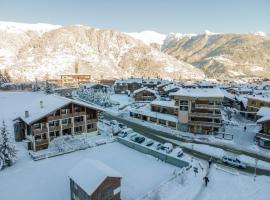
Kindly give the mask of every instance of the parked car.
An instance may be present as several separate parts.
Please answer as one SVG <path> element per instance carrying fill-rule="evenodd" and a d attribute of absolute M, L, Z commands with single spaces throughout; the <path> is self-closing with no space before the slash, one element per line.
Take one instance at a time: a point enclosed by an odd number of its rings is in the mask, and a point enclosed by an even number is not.
<path fill-rule="evenodd" d="M 161 143 L 157 143 L 156 148 L 156 150 L 160 150 L 162 146 L 162 144 Z"/>
<path fill-rule="evenodd" d="M 123 132 L 121 131 L 118 135 L 118 136 L 123 138 L 127 136 L 128 135 L 127 132 Z"/>
<path fill-rule="evenodd" d="M 117 120 L 111 120 L 110 123 L 110 125 L 118 125 L 118 124 Z"/>
<path fill-rule="evenodd" d="M 121 123 L 118 123 L 119 128 L 123 129 L 127 128 L 127 126 Z"/>
<path fill-rule="evenodd" d="M 135 133 L 133 134 L 129 137 L 131 141 L 134 141 L 135 143 L 135 139 L 138 135 L 139 134 Z"/>
<path fill-rule="evenodd" d="M 145 145 L 149 147 L 153 145 L 154 143 L 154 141 L 150 139 L 148 139 L 145 143 Z"/>
<path fill-rule="evenodd" d="M 135 142 L 140 143 L 140 144 L 144 142 L 145 141 L 145 137 L 141 136 L 137 136 L 136 138 L 135 136 Z"/>
<path fill-rule="evenodd" d="M 242 162 L 242 161 L 235 157 L 229 156 L 223 156 L 222 159 L 222 161 L 226 164 L 233 166 L 235 166 L 241 168 L 246 168 L 246 164 Z"/>
<path fill-rule="evenodd" d="M 121 130 L 118 135 L 119 136 L 124 138 L 125 137 L 129 134 L 133 133 L 134 132 L 131 128 L 128 128 Z"/>
<path fill-rule="evenodd" d="M 163 150 L 167 153 L 171 153 L 173 149 L 173 145 L 170 143 L 165 143 L 161 146 L 161 150 Z"/>
<path fill-rule="evenodd" d="M 178 147 L 175 149 L 175 150 L 177 157 L 182 157 L 184 154 L 182 148 Z"/>

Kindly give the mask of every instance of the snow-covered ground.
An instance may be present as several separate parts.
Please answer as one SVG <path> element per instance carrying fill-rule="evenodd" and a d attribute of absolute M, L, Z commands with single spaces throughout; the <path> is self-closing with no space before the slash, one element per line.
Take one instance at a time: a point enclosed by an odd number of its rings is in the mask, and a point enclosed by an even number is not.
<path fill-rule="evenodd" d="M 241 173 L 234 169 L 213 165 L 209 173 L 210 180 L 209 185 L 205 188 L 202 178 L 207 172 L 207 163 L 193 158 L 191 163 L 198 168 L 199 173 L 195 176 L 192 166 L 187 172 L 179 173 L 180 169 L 160 161 L 153 157 L 141 153 L 127 147 L 117 142 L 111 143 L 55 157 L 37 161 L 32 161 L 22 143 L 16 143 L 18 151 L 18 159 L 15 165 L 6 168 L 0 172 L 0 199 L 5 199 L 12 200 L 26 198 L 30 200 L 65 200 L 70 198 L 69 187 L 68 173 L 73 166 L 81 160 L 86 158 L 100 160 L 111 167 L 120 172 L 123 177 L 121 195 L 123 199 L 129 199 L 152 200 L 156 199 L 165 200 L 177 200 L 181 199 L 190 200 L 214 200 L 218 199 L 223 200 L 238 200 L 242 199 L 249 200 L 269 200 L 269 195 L 270 181 L 269 177 L 263 176 L 257 176 L 255 182 L 252 175 Z M 24 113 L 26 105 L 33 103 L 39 103 L 40 98 L 45 94 L 40 92 L 0 92 L 0 120 L 5 120 L 12 133 L 12 120 L 20 114 Z M 205 145 L 197 145 L 192 147 L 203 152 L 213 153 L 213 155 L 223 155 L 224 151 Z M 129 104 L 130 99 L 123 96 L 116 96 L 115 99 L 123 103 L 123 106 Z M 253 163 L 253 159 L 240 155 L 241 159 L 248 163 Z M 248 134 L 252 134 L 247 129 L 247 133 L 240 133 L 238 138 L 243 137 Z M 257 166 L 268 167 L 266 164 L 259 161 Z M 236 129 L 232 132 L 240 132 L 241 126 L 238 130 L 236 125 Z M 246 146 L 251 139 L 247 139 L 247 143 L 241 144 Z M 110 131 L 104 127 L 103 132 Z"/>
<path fill-rule="evenodd" d="M 27 199 L 32 200 L 65 200 L 70 198 L 68 174 L 72 167 L 81 160 L 87 158 L 100 160 L 112 168 L 120 172 L 123 177 L 122 182 L 122 199 L 134 199 L 151 190 L 170 177 L 175 169 L 175 167 L 157 160 L 155 158 L 139 153 L 116 142 L 114 143 L 108 144 L 81 151 L 76 152 L 39 161 L 32 161 L 27 154 L 27 152 L 19 143 L 19 160 L 15 165 L 0 172 L 0 190 L 1 198 L 12 200 L 20 199 L 27 194 Z M 14 192 L 14 188 L 16 188 L 16 192 Z"/>

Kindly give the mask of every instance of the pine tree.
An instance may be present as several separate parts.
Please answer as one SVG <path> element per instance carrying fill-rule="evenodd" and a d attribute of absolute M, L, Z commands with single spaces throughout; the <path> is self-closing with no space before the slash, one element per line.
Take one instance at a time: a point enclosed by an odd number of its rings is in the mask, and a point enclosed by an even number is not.
<path fill-rule="evenodd" d="M 45 83 L 44 90 L 46 94 L 48 94 L 52 93 L 52 88 L 51 84 L 47 81 L 45 81 Z"/>
<path fill-rule="evenodd" d="M 4 121 L 3 120 L 2 126 L 0 132 L 0 166 L 2 170 L 3 166 L 10 166 L 14 163 L 16 159 L 17 151 L 15 148 L 15 146 L 10 140 L 9 135 L 10 135 L 7 129 L 7 127 Z"/>

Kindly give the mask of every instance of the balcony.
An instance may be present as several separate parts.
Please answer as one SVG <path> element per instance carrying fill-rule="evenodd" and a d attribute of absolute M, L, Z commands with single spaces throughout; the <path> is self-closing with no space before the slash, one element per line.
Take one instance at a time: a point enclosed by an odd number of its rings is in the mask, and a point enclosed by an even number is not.
<path fill-rule="evenodd" d="M 62 131 L 64 129 L 68 129 L 73 127 L 73 126 L 72 122 L 71 124 L 62 124 Z"/>
<path fill-rule="evenodd" d="M 222 105 L 218 105 L 204 104 L 195 104 L 195 108 L 198 109 L 221 109 L 222 107 Z"/>
<path fill-rule="evenodd" d="M 265 139 L 270 140 L 270 134 L 258 133 L 256 135 L 256 139 L 261 139 L 261 138 Z"/>
<path fill-rule="evenodd" d="M 42 128 L 44 129 L 32 129 L 33 134 L 37 134 L 44 133 L 48 132 L 48 129 L 46 128 Z"/>
<path fill-rule="evenodd" d="M 74 127 L 81 126 L 85 125 L 85 121 L 75 122 L 74 120 Z"/>
<path fill-rule="evenodd" d="M 48 139 L 41 139 L 43 140 L 39 140 L 35 141 L 36 148 L 37 147 L 48 145 L 49 141 L 48 143 Z"/>
<path fill-rule="evenodd" d="M 189 121 L 188 124 L 191 125 L 207 126 L 212 127 L 220 127 L 222 125 L 220 121 L 220 123 L 212 122 L 197 121 Z"/>
<path fill-rule="evenodd" d="M 87 121 L 87 125 L 88 124 L 96 123 L 97 121 L 97 119 L 88 119 Z"/>
<path fill-rule="evenodd" d="M 188 116 L 193 117 L 197 117 L 212 118 L 221 118 L 221 114 L 209 113 L 204 113 L 196 112 L 192 112 L 188 114 L 190 115 Z"/>
<path fill-rule="evenodd" d="M 84 112 L 75 112 L 73 113 L 73 117 L 78 117 L 79 116 L 86 115 L 86 112 L 82 111 Z"/>
<path fill-rule="evenodd" d="M 60 131 L 61 127 L 60 125 L 58 126 L 53 126 L 49 127 L 49 131 Z"/>

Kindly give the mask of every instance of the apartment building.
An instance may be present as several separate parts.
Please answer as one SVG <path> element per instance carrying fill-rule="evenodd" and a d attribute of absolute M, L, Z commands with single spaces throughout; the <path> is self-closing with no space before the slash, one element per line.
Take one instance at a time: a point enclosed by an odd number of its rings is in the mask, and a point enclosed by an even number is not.
<path fill-rule="evenodd" d="M 47 95 L 43 97 L 42 96 L 41 100 L 34 105 L 30 105 L 26 108 L 25 113 L 16 118 L 14 125 L 15 138 L 18 140 L 26 139 L 29 145 L 28 148 L 35 151 L 48 148 L 49 144 L 54 138 L 65 135 L 77 135 L 83 133 L 88 133 L 95 132 L 97 129 L 98 109 L 88 104 L 74 100 L 54 95 Z"/>
<path fill-rule="evenodd" d="M 218 131 L 222 124 L 222 116 L 221 114 L 222 104 L 224 97 L 223 93 L 217 88 L 205 88 L 201 89 L 197 88 L 191 88 L 187 89 L 181 89 L 176 92 L 170 94 L 170 97 L 175 100 L 175 104 L 178 108 L 178 117 L 180 130 L 196 133 L 208 134 L 215 131 Z"/>
<path fill-rule="evenodd" d="M 65 86 L 79 86 L 81 84 L 87 83 L 91 82 L 91 75 L 85 74 L 67 74 L 65 75 L 60 75 L 60 82 L 62 87 Z"/>
<path fill-rule="evenodd" d="M 258 112 L 261 107 L 270 107 L 270 97 L 267 95 L 255 95 L 253 96 L 248 96 L 247 109 L 248 112 Z"/>

